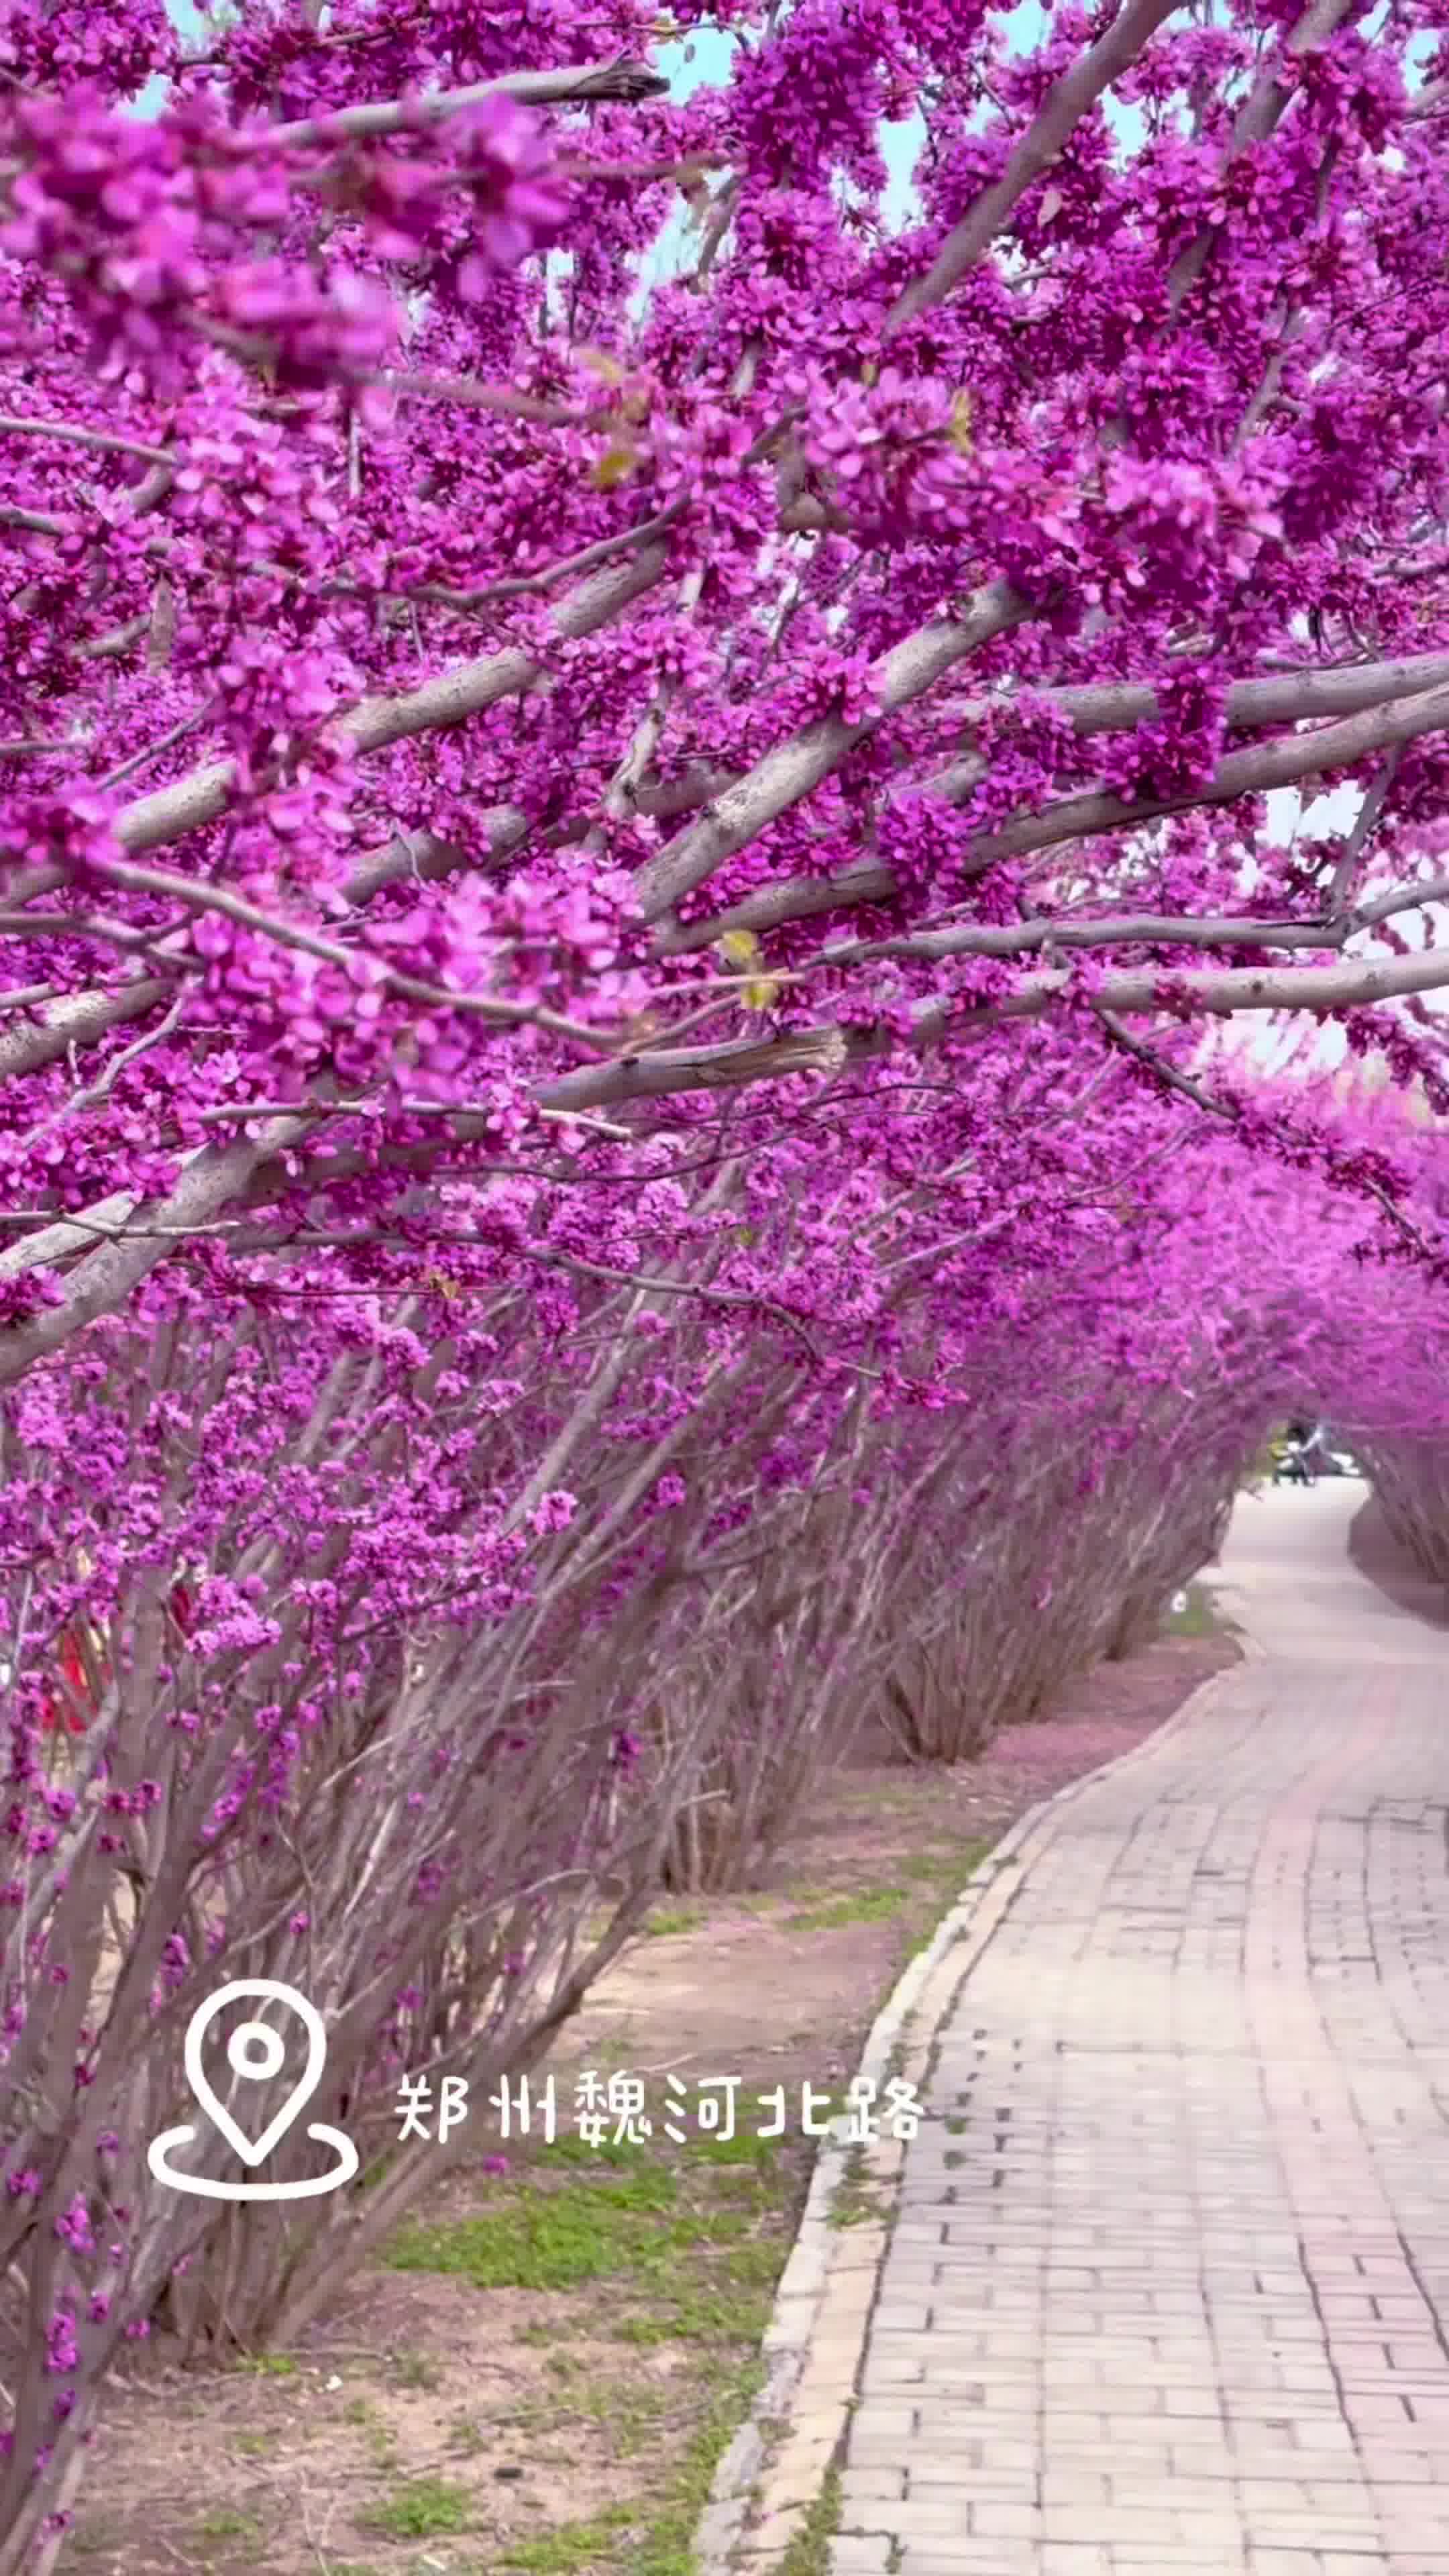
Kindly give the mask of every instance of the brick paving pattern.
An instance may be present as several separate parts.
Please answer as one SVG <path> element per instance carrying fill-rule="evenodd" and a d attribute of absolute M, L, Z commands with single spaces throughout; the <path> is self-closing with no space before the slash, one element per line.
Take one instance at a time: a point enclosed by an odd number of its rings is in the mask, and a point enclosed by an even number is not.
<path fill-rule="evenodd" d="M 880 2278 L 846 2458 L 835 2576 L 1449 2576 L 1449 1641 L 1385 1600 L 1348 1563 L 1345 1531 L 1363 1489 L 1327 1486 L 1243 1503 L 1224 1558 L 1227 1603 L 1255 1651 L 1189 1719 L 1067 1803 L 943 2028 L 922 2128 L 907 2150 L 897 2224 Z"/>

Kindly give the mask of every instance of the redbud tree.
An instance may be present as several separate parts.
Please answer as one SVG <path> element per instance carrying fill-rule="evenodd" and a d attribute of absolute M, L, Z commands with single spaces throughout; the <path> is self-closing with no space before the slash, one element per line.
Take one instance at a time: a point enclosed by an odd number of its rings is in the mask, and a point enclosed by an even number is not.
<path fill-rule="evenodd" d="M 1443 597 L 1443 47 L 1418 6 L 1057 9 L 1027 54 L 975 0 L 811 0 L 734 12 L 723 76 L 682 96 L 670 70 L 699 10 L 269 5 L 228 20 L 187 60 L 155 0 L 104 13 L 8 4 L 0 22 L 0 424 L 5 700 L 0 728 L 0 1362 L 8 1763 L 1 1929 L 7 2367 L 0 2576 L 59 2549 L 108 2369 L 156 2329 L 193 2349 L 297 2331 L 438 2170 L 435 2149 L 383 2153 L 398 2069 L 493 2076 L 536 2060 L 667 1873 L 695 1885 L 758 1867 L 815 1766 L 882 1705 L 916 1753 L 957 1754 L 1093 1653 L 1125 1650 L 1212 1546 L 1241 1461 L 1288 1402 L 1324 1401 L 1390 1458 L 1442 1432 L 1443 1177 L 1404 1096 L 1443 1112 L 1439 950 L 1449 611 Z M 151 2183 L 144 2142 L 179 2111 L 181 2035 L 194 2004 L 229 1974 L 288 1977 L 329 2015 L 328 2115 L 360 2135 L 373 2179 L 362 2206 L 208 2216 Z M 1266 1081 L 1206 1029 L 1286 1012 L 1330 1016 L 1399 1086 L 1387 1106 L 1303 1077 Z M 1349 819 L 1308 838 L 1268 800 L 1326 790 Z M 884 127 L 918 137 L 911 204 L 891 212 Z"/>

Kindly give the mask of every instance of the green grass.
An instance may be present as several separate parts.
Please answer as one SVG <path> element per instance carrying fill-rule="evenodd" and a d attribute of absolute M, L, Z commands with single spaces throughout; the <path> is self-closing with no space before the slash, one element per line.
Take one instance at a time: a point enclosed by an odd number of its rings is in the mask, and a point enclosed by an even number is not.
<path fill-rule="evenodd" d="M 605 2183 L 580 2180 L 557 2192 L 540 2192 L 523 2186 L 492 2210 L 446 2223 L 404 2225 L 385 2257 L 392 2269 L 460 2275 L 478 2290 L 511 2288 L 565 2292 L 611 2276 L 647 2275 L 692 2243 L 696 2229 L 673 2214 L 678 2195 L 673 2178 L 661 2168 Z"/>
<path fill-rule="evenodd" d="M 518 2340 L 547 2354 L 546 2381 L 523 2429 L 607 2428 L 615 2462 L 634 2461 L 641 2492 L 549 2530 L 521 2533 L 489 2551 L 488 2576 L 697 2576 L 693 2541 L 721 2458 L 765 2378 L 759 2346 L 789 2243 L 806 2166 L 797 2101 L 778 2141 L 749 2134 L 760 2114 L 746 2094 L 735 2110 L 746 2134 L 590 2145 L 576 2136 L 526 2143 L 507 2180 L 482 2186 L 474 2210 L 453 2220 L 407 2222 L 382 2258 L 395 2271 L 443 2273 L 473 2289 L 562 2294 L 553 2313 L 520 2329 Z M 841 1892 L 812 1886 L 768 1902 L 799 1930 L 901 1920 L 902 1936 L 940 1919 L 990 1846 L 984 1839 L 905 1855 L 888 1885 Z M 416 2480 L 378 2507 L 373 2526 L 408 2540 L 465 2528 L 433 2517 L 454 2490 L 439 2480 Z M 840 2479 L 832 2472 L 792 2546 L 779 2576 L 825 2576 L 840 2509 Z M 589 2363 L 571 2336 L 596 2349 L 603 2335 L 628 2352 L 673 2345 L 676 2365 L 663 2386 Z M 889 2215 L 858 2151 L 848 2158 L 832 2216 L 839 2227 Z M 694 1928 L 694 1906 L 660 1912 L 651 1927 L 663 1937 Z M 453 2420 L 453 2456 L 474 2445 L 476 2427 Z M 844 2097 L 832 2091 L 817 2100 L 817 2119 L 839 2113 Z M 593 2456 L 598 2442 L 575 2438 L 580 2456 Z"/>
<path fill-rule="evenodd" d="M 1203 1581 L 1193 1581 L 1185 1587 L 1185 1606 L 1177 1611 L 1169 1604 L 1162 1618 L 1159 1632 L 1163 1637 L 1204 1639 L 1238 1634 L 1235 1625 L 1219 1607 L 1213 1586 Z"/>
<path fill-rule="evenodd" d="M 553 2392 L 537 2411 L 552 2432 L 584 2421 L 606 2427 L 616 2460 L 657 2457 L 668 2464 L 635 2500 L 509 2543 L 492 2564 L 513 2576 L 694 2576 L 693 2538 L 720 2456 L 748 2410 L 763 2373 L 758 2349 L 787 2247 L 796 2186 L 767 2141 L 696 2138 L 670 2163 L 661 2149 L 631 2146 L 596 2155 L 576 2140 L 560 2141 L 527 2178 L 518 2177 L 492 2196 L 488 2208 L 455 2221 L 404 2226 L 384 2258 L 396 2269 L 444 2272 L 480 2290 L 508 2288 L 577 2292 L 606 2283 L 614 2295 L 595 2300 L 580 2331 L 609 2334 L 626 2349 L 677 2344 L 688 2357 L 666 2389 L 584 2371 L 559 2343 L 564 2324 L 526 2328 L 522 2340 L 547 2348 Z M 416 2515 L 433 2513 L 446 2489 L 418 2481 L 384 2508 L 394 2537 L 426 2536 Z M 688 2439 L 669 2461 L 671 2427 L 679 2408 L 702 2408 Z M 463 2527 L 427 2518 L 428 2532 Z"/>
<path fill-rule="evenodd" d="M 789 1930 L 834 1930 L 858 1923 L 870 1923 L 892 1919 L 902 1911 L 909 1901 L 908 1889 L 898 1886 L 885 1886 L 838 1897 L 793 1914 L 786 1921 Z"/>
<path fill-rule="evenodd" d="M 690 1933 L 699 1928 L 707 1919 L 707 1909 L 702 1905 L 693 1904 L 672 1908 L 660 1908 L 650 1915 L 644 1927 L 649 1937 L 660 1938 L 676 1937 Z"/>
<path fill-rule="evenodd" d="M 828 2223 L 832 2229 L 840 2230 L 855 2225 L 881 2222 L 889 2216 L 889 2205 L 881 2201 L 878 2188 L 871 2183 L 867 2174 L 863 2146 L 855 2144 L 847 2150 L 841 2177 L 831 2201 Z"/>
<path fill-rule="evenodd" d="M 629 2576 L 696 2576 L 694 2537 L 700 2517 L 708 2501 L 718 2461 L 746 2414 L 763 2378 L 763 2367 L 753 2357 L 734 2372 L 725 2388 L 717 2393 L 685 2449 L 655 2495 L 556 2527 L 552 2532 L 509 2545 L 498 2560 L 499 2569 L 518 2576 L 590 2576 L 603 2564 L 627 2566 Z"/>
<path fill-rule="evenodd" d="M 578 2576 L 578 2572 L 590 2569 L 596 2560 L 612 2550 L 637 2519 L 637 2506 L 613 2506 L 589 2518 L 564 2524 L 536 2538 L 514 2544 L 499 2564 L 507 2570 L 527 2571 L 527 2576 Z"/>
<path fill-rule="evenodd" d="M 830 2541 L 839 2528 L 842 2512 L 841 2475 L 833 2466 L 827 2473 L 820 2494 L 810 2508 L 801 2528 L 791 2540 L 780 2564 L 779 2576 L 829 2576 Z"/>
<path fill-rule="evenodd" d="M 620 2295 L 610 2306 L 610 2332 L 635 2346 L 678 2340 L 717 2342 L 755 2337 L 768 2319 L 769 2295 L 787 2249 L 779 2224 L 780 2186 L 767 2161 L 768 2141 L 700 2139 L 678 2169 L 631 2150 L 629 2164 L 570 2176 L 553 2189 L 521 2180 L 506 2187 L 489 2208 L 455 2221 L 404 2226 L 383 2258 L 395 2270 L 448 2274 L 479 2290 L 578 2291 L 600 2282 L 616 2284 Z M 556 2333 L 540 2329 L 528 2339 L 552 2345 Z"/>
<path fill-rule="evenodd" d="M 907 1880 L 935 1885 L 945 1880 L 954 1881 L 962 1869 L 961 1846 L 935 1848 L 903 1859 L 896 1864 L 899 1876 Z"/>
<path fill-rule="evenodd" d="M 473 2500 L 468 2489 L 443 2480 L 425 2476 L 406 2481 L 388 2498 L 358 2517 L 360 2526 L 399 2540 L 422 2539 L 467 2531 L 473 2519 Z"/>
<path fill-rule="evenodd" d="M 227 2508 L 219 2508 L 208 2513 L 197 2526 L 199 2537 L 208 2542 L 236 2539 L 255 2540 L 261 2536 L 262 2524 L 256 2515 Z"/>
<path fill-rule="evenodd" d="M 672 2400 L 667 2390 L 614 2377 L 591 2378 L 578 2357 L 553 2349 L 546 2365 L 552 2378 L 561 2383 L 555 2394 L 521 2405 L 515 2402 L 507 2410 L 506 2425 L 510 2434 L 555 2433 L 586 2422 L 608 2428 L 611 2454 L 620 2458 L 635 2456 L 655 2440 Z"/>
<path fill-rule="evenodd" d="M 640 2171 L 658 2162 L 651 2143 L 627 2140 L 616 2142 L 607 2140 L 594 2147 L 578 2136 L 566 2135 L 559 2138 L 545 2149 L 543 2161 L 548 2165 L 592 2166 L 601 2164 L 622 2171 Z"/>

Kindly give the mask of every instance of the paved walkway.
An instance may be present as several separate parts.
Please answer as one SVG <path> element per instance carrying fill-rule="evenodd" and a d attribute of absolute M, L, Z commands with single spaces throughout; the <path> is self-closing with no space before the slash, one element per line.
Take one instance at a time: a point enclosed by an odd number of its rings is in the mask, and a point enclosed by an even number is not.
<path fill-rule="evenodd" d="M 1449 2576 L 1449 1640 L 1389 1605 L 1347 1562 L 1346 1531 L 1363 1489 L 1351 1483 L 1244 1502 L 1225 1556 L 1226 1601 L 1256 1649 L 1194 1718 L 1067 1802 L 943 2031 L 926 2121 L 907 2153 L 899 2219 L 880 2281 L 848 2453 L 834 2576 L 1228 2576 Z"/>

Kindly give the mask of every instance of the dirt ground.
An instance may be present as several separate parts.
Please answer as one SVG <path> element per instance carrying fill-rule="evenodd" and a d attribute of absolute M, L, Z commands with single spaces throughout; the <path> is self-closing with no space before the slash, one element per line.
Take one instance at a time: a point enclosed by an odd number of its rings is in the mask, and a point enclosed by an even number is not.
<path fill-rule="evenodd" d="M 1009 1730 L 983 1760 L 944 1772 L 912 1768 L 887 1743 L 869 1745 L 820 1792 L 764 1888 L 749 1897 L 660 1905 L 648 1931 L 601 1985 L 553 2061 L 559 2111 L 558 2143 L 503 2141 L 485 2109 L 470 2113 L 469 2157 L 375 2270 L 352 2283 L 303 2348 L 227 2371 L 127 2376 L 115 2391 L 61 2566 L 93 2576 L 243 2576 L 507 2576 L 690 2576 L 692 2533 L 719 2455 L 758 2386 L 758 2345 L 808 2181 L 814 2147 L 801 2133 L 800 2088 L 807 2083 L 839 2109 L 867 2030 L 909 1955 L 926 1939 L 989 1845 L 1024 1808 L 1137 1744 L 1237 1653 L 1197 1586 L 1173 1631 L 1129 1662 L 1084 1676 L 1041 1720 Z M 654 2133 L 594 2150 L 573 2133 L 574 2090 L 585 2069 L 642 2080 Z M 738 2136 L 664 2137 L 668 2087 L 738 2076 Z M 785 2133 L 769 2142 L 757 2100 L 785 2086 Z"/>

